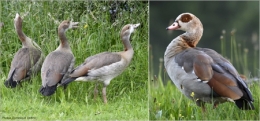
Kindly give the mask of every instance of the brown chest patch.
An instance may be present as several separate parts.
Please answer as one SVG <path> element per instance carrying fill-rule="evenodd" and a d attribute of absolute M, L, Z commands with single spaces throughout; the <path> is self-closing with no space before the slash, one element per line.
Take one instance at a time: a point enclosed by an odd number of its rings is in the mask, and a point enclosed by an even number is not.
<path fill-rule="evenodd" d="M 195 47 L 196 45 L 195 41 L 192 39 L 186 36 L 180 36 L 187 44 L 187 45 L 191 47 Z"/>

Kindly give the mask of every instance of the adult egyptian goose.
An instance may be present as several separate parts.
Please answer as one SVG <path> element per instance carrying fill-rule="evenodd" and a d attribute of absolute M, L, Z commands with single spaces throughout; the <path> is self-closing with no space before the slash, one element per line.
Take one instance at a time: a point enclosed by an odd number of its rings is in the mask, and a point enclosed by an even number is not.
<path fill-rule="evenodd" d="M 58 30 L 58 35 L 60 39 L 60 44 L 58 48 L 54 51 L 48 54 L 42 65 L 41 72 L 42 85 L 39 91 L 42 95 L 47 96 L 54 94 L 57 88 L 57 84 L 63 81 L 67 78 L 69 73 L 73 69 L 75 58 L 74 60 L 74 56 L 70 48 L 69 43 L 65 35 L 66 30 L 73 28 L 77 28 L 78 22 L 74 22 L 66 20 L 59 25 Z"/>
<path fill-rule="evenodd" d="M 233 66 L 230 62 L 215 51 L 211 49 L 204 48 L 200 48 L 196 47 L 197 43 L 198 43 L 202 36 L 203 31 L 203 27 L 201 21 L 194 15 L 190 13 L 183 13 L 178 16 L 173 24 L 166 28 L 168 30 L 182 30 L 186 32 L 173 39 L 166 49 L 164 57 L 165 62 L 164 63 L 166 70 L 171 79 L 180 91 L 186 96 L 191 99 L 195 101 L 198 106 L 202 106 L 202 109 L 205 110 L 204 105 L 205 102 L 214 104 L 214 108 L 220 103 L 228 101 L 235 102 L 238 108 L 246 110 L 254 110 L 253 102 L 253 98 L 251 93 L 247 85 Z"/>
<path fill-rule="evenodd" d="M 103 83 L 103 87 L 102 91 L 103 99 L 104 103 L 107 103 L 106 91 L 106 87 L 109 85 L 111 80 L 123 72 L 132 60 L 134 52 L 129 40 L 130 38 L 131 33 L 135 32 L 133 31 L 141 24 L 137 23 L 139 24 L 128 24 L 123 27 L 120 34 L 121 36 L 122 41 L 124 45 L 125 50 L 120 52 L 105 52 L 94 55 L 89 57 L 85 59 L 85 62 L 74 69 L 70 74 L 70 78 L 66 79 L 62 84 L 62 85 L 67 84 L 73 81 L 88 81 L 95 80 Z M 94 100 L 97 96 L 98 91 L 97 86 L 98 84 L 96 82 L 94 93 Z"/>
<path fill-rule="evenodd" d="M 19 49 L 16 53 L 11 63 L 11 67 L 9 72 L 8 77 L 4 84 L 5 84 L 5 86 L 9 88 L 13 88 L 22 81 L 26 80 L 30 78 L 32 74 L 36 74 L 39 71 L 43 61 L 44 57 L 39 46 L 30 38 L 25 35 L 22 30 L 22 19 L 19 15 L 18 13 L 17 13 L 14 19 L 14 23 L 15 29 L 21 42 L 22 42 L 22 48 Z"/>

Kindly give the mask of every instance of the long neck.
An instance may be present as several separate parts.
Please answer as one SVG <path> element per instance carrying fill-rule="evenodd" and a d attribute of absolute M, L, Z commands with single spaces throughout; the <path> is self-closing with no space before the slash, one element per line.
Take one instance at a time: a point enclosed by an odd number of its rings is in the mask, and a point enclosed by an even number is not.
<path fill-rule="evenodd" d="M 198 27 L 188 32 L 186 32 L 179 36 L 183 39 L 184 39 L 187 44 L 191 47 L 196 47 L 196 46 L 200 40 L 202 36 L 203 32 L 203 28 L 202 27 Z"/>
<path fill-rule="evenodd" d="M 130 35 L 132 34 L 127 34 L 129 35 L 121 36 L 122 41 L 124 45 L 124 52 L 122 53 L 126 59 L 127 60 L 127 64 L 125 65 L 128 65 L 131 61 L 133 57 L 134 53 L 134 51 L 130 43 Z"/>
<path fill-rule="evenodd" d="M 124 47 L 125 51 L 132 50 L 133 50 L 133 49 L 130 43 L 130 35 L 132 34 L 127 35 L 129 36 L 122 36 L 121 38 L 124 45 Z"/>
<path fill-rule="evenodd" d="M 16 22 L 15 23 L 15 28 L 19 38 L 22 43 L 23 47 L 34 47 L 31 39 L 24 34 L 22 30 L 22 21 L 18 21 Z"/>
<path fill-rule="evenodd" d="M 58 31 L 58 35 L 60 39 L 60 47 L 63 48 L 70 48 L 69 45 L 69 44 L 65 35 L 65 30 L 63 28 L 59 28 Z"/>
<path fill-rule="evenodd" d="M 187 32 L 186 32 L 172 40 L 170 44 L 167 47 L 166 52 L 165 50 L 164 60 L 166 63 L 170 60 L 169 59 L 173 57 L 177 54 L 189 48 L 197 47 L 196 46 L 197 44 L 201 38 L 203 33 L 203 29 L 202 27 L 198 27 L 198 28 L 191 30 L 193 31 Z"/>

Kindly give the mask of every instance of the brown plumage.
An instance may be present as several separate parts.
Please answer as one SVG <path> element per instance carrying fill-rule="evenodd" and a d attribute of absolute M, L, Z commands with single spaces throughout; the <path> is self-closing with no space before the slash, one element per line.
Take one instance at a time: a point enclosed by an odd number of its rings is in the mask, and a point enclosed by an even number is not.
<path fill-rule="evenodd" d="M 5 82 L 5 86 L 8 87 L 12 88 L 16 87 L 16 85 L 22 81 L 30 78 L 32 74 L 36 74 L 39 71 L 43 61 L 44 57 L 41 51 L 39 46 L 35 43 L 28 37 L 23 33 L 22 28 L 22 19 L 17 12 L 15 19 L 14 20 L 14 25 L 19 38 L 22 43 L 22 48 L 19 49 L 16 53 L 11 63 L 11 65 L 7 80 Z"/>
<path fill-rule="evenodd" d="M 122 42 L 123 42 L 124 46 L 124 51 L 118 52 L 105 52 L 94 55 L 87 58 L 84 63 L 83 63 L 74 69 L 70 74 L 70 78 L 66 79 L 62 84 L 63 85 L 67 84 L 73 81 L 97 81 L 103 83 L 102 94 L 104 103 L 107 103 L 106 91 L 106 87 L 109 85 L 111 80 L 123 72 L 130 63 L 132 59 L 134 52 L 129 40 L 131 33 L 141 24 L 128 24 L 123 27 L 120 34 Z M 97 84 L 96 84 L 94 92 L 94 98 L 96 98 L 98 90 L 97 88 Z"/>
<path fill-rule="evenodd" d="M 219 103 L 221 103 L 228 101 L 235 102 L 239 109 L 250 110 L 254 109 L 253 103 L 253 98 L 251 93 L 247 85 L 233 66 L 230 62 L 212 49 L 202 48 L 196 47 L 202 35 L 203 31 L 203 27 L 199 19 L 194 15 L 190 13 L 183 13 L 177 17 L 174 23 L 165 29 L 172 30 L 181 30 L 185 31 L 185 33 L 175 38 L 168 46 L 165 53 L 165 67 L 169 76 L 182 93 L 191 99 L 195 99 L 197 105 L 204 107 L 205 102 L 209 103 L 213 103 L 215 108 Z M 191 97 L 191 93 L 195 93 L 193 97 Z"/>
<path fill-rule="evenodd" d="M 54 51 L 48 54 L 43 64 L 41 69 L 41 73 L 42 85 L 39 91 L 40 91 L 41 94 L 45 96 L 49 96 L 55 93 L 58 83 L 59 83 L 63 81 L 67 78 L 69 73 L 73 69 L 75 58 L 74 60 L 74 56 L 70 48 L 69 43 L 65 35 L 66 30 L 73 28 L 77 28 L 78 22 L 74 22 L 66 20 L 59 25 L 58 30 L 58 35 L 60 39 L 60 44 L 58 48 Z"/>

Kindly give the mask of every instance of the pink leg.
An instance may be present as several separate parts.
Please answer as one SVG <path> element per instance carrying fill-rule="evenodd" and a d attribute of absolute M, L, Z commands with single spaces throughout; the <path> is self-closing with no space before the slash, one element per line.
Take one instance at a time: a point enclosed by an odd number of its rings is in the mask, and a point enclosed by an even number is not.
<path fill-rule="evenodd" d="M 106 89 L 106 86 L 104 86 L 102 90 L 103 99 L 105 104 L 107 104 Z"/>
<path fill-rule="evenodd" d="M 98 93 L 98 88 L 97 90 L 98 84 L 98 83 L 95 84 L 94 93 L 94 100 L 96 100 Z"/>

